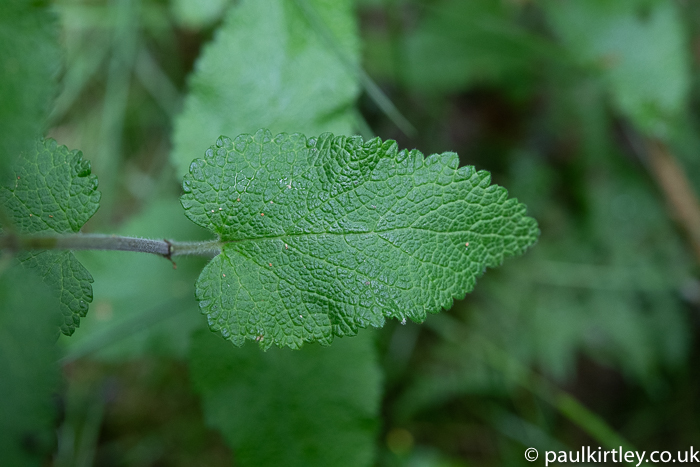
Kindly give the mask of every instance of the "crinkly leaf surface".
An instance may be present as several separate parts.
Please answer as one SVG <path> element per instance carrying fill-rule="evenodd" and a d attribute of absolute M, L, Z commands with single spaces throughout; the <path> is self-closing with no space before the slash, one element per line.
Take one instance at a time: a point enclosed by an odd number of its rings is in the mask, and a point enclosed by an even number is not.
<path fill-rule="evenodd" d="M 359 327 L 382 326 L 386 317 L 423 321 L 427 315 L 451 306 L 454 298 L 463 298 L 486 268 L 499 265 L 506 256 L 519 254 L 536 241 L 538 230 L 535 220 L 525 216 L 525 206 L 508 197 L 505 189 L 491 184 L 489 173 L 459 166 L 455 152 L 425 157 L 418 151 L 399 151 L 395 142 L 323 134 L 317 138 L 282 134 L 275 136 L 261 129 L 254 136 L 242 135 L 234 140 L 222 137 L 206 153 L 205 159 L 195 159 L 185 180 L 182 203 L 190 220 L 215 232 L 224 243 L 222 252 L 205 267 L 195 288 L 201 309 L 208 317 L 210 327 L 240 346 L 247 339 L 257 339 L 265 348 L 273 344 L 298 348 L 305 340 L 329 344 L 334 336 L 355 335 Z"/>
<path fill-rule="evenodd" d="M 0 204 L 4 205 L 14 227 L 22 234 L 34 234 L 50 232 L 63 233 L 78 232 L 99 207 L 100 193 L 97 189 L 97 178 L 91 174 L 90 163 L 83 159 L 80 151 L 70 151 L 64 146 L 58 146 L 54 140 L 37 141 L 34 150 L 22 154 L 14 166 L 9 185 L 0 186 Z M 60 299 L 60 306 L 64 320 L 60 330 L 69 336 L 79 324 L 80 318 L 87 313 L 88 305 L 92 300 L 92 277 L 71 252 L 53 251 L 21 253 L 18 257 L 23 265 L 37 272 Z"/>

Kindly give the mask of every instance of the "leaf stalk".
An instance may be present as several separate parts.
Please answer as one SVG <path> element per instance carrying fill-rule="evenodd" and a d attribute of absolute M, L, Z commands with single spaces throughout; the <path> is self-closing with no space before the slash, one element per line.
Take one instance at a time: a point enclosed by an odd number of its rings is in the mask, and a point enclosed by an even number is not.
<path fill-rule="evenodd" d="M 39 250 L 99 250 L 128 251 L 155 254 L 169 259 L 173 257 L 187 255 L 211 257 L 218 255 L 221 251 L 221 244 L 218 240 L 195 242 L 178 242 L 170 240 L 151 239 L 112 235 L 95 234 L 39 235 L 24 236 L 13 233 L 0 234 L 0 250 L 6 250 L 12 252 Z"/>

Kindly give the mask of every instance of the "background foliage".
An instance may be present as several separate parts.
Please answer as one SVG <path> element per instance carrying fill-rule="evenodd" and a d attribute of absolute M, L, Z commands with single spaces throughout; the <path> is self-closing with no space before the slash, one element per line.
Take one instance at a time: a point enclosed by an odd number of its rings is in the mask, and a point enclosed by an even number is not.
<path fill-rule="evenodd" d="M 0 379 L 0 434 L 0 457 L 13 465 L 50 462 L 55 465 L 280 465 L 341 465 L 424 466 L 525 465 L 524 448 L 556 450 L 621 443 L 647 450 L 686 450 L 699 436 L 697 356 L 700 231 L 696 193 L 700 188 L 697 76 L 700 9 L 694 2 L 662 0 L 591 1 L 441 0 L 206 0 L 55 0 L 47 10 L 37 3 L 12 0 L 0 7 L 1 172 L 25 136 L 42 130 L 40 115 L 48 113 L 47 134 L 70 148 L 80 148 L 100 180 L 101 208 L 82 230 L 185 240 L 207 239 L 208 234 L 185 218 L 177 199 L 187 166 L 222 133 L 232 136 L 266 127 L 274 131 L 376 135 L 427 154 L 453 150 L 465 164 L 492 171 L 494 180 L 527 205 L 543 231 L 537 248 L 482 277 L 472 295 L 422 325 L 390 323 L 382 330 L 336 341 L 330 349 L 311 344 L 299 352 L 275 349 L 262 354 L 252 342 L 239 350 L 210 334 L 194 300 L 194 281 L 204 262 L 191 257 L 178 261 L 176 270 L 160 258 L 127 253 L 82 252 L 75 255 L 94 277 L 94 301 L 72 337 L 61 336 L 56 350 L 46 322 L 52 320 L 42 285 L 9 272 L 7 260 L 0 258 L 0 374 L 13 376 Z M 62 380 L 50 363 L 61 357 Z"/>

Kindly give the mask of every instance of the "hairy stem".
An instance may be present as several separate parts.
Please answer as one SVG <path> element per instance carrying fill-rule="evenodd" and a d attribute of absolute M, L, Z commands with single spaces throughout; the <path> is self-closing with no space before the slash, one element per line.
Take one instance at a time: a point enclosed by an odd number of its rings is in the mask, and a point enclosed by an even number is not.
<path fill-rule="evenodd" d="M 12 233 L 0 234 L 0 250 L 7 250 L 15 252 L 29 250 L 106 250 L 129 251 L 155 254 L 169 259 L 175 256 L 191 255 L 213 257 L 221 252 L 221 243 L 217 240 L 198 242 L 178 242 L 166 240 L 149 239 L 111 235 L 91 234 L 45 235 L 22 236 Z"/>

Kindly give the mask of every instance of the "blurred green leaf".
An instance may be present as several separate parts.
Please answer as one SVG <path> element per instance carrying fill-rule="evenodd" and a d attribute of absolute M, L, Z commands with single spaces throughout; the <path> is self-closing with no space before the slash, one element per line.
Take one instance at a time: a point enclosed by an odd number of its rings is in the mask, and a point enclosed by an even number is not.
<path fill-rule="evenodd" d="M 192 160 L 202 155 L 205 148 L 221 134 L 235 135 L 254 132 L 263 127 L 275 132 L 318 134 L 327 131 L 343 134 L 350 133 L 354 119 L 350 112 L 360 87 L 335 53 L 309 25 L 306 19 L 294 2 L 279 0 L 244 0 L 230 10 L 222 27 L 217 31 L 214 41 L 205 48 L 196 65 L 196 70 L 189 80 L 190 92 L 185 101 L 184 110 L 175 123 L 173 160 L 180 173 L 185 174 Z M 348 56 L 356 59 L 359 47 L 350 0 L 315 0 L 310 3 Z"/>
<path fill-rule="evenodd" d="M 60 317 L 55 300 L 47 286 L 29 271 L 16 267 L 0 273 L 0 375 L 0 466 L 44 466 L 55 444 L 56 406 L 51 397 L 57 394 L 60 379 L 56 364 L 57 354 L 55 343 L 56 331 Z"/>
<path fill-rule="evenodd" d="M 206 330 L 194 334 L 190 356 L 190 368 L 195 388 L 202 396 L 205 415 L 209 424 L 219 429 L 233 449 L 237 465 L 248 466 L 359 467 L 373 465 L 374 438 L 377 427 L 376 415 L 379 405 L 381 375 L 375 360 L 372 337 L 368 334 L 349 339 L 339 339 L 329 348 L 309 344 L 300 350 L 278 349 L 262 352 L 254 345 L 236 348 Z"/>
<path fill-rule="evenodd" d="M 589 1 L 548 1 L 544 3 L 547 17 L 551 26 L 567 48 L 573 59 L 602 76 L 619 111 L 645 131 L 660 136 L 667 135 L 674 120 L 682 116 L 686 109 L 690 88 L 690 57 L 685 28 L 681 20 L 679 9 L 675 3 L 662 0 L 638 0 L 620 1 L 593 0 Z"/>
<path fill-rule="evenodd" d="M 55 19 L 44 2 L 33 2 L 25 0 L 3 0 L 0 4 L 0 84 L 0 164 L 0 182 L 4 182 L 11 165 L 20 152 L 32 150 L 35 139 L 41 136 L 45 128 L 45 121 L 56 91 L 55 76 L 58 72 L 60 55 L 57 43 L 57 31 Z"/>
<path fill-rule="evenodd" d="M 0 185 L 0 204 L 6 209 L 11 225 L 4 228 L 16 228 L 20 234 L 36 234 L 44 232 L 67 233 L 78 232 L 99 208 L 100 193 L 97 189 L 97 177 L 91 174 L 90 162 L 83 159 L 80 151 L 70 151 L 64 146 L 58 146 L 54 140 L 36 140 L 33 149 L 23 153 L 11 170 L 11 177 L 4 186 Z M 85 316 L 92 298 L 92 278 L 87 270 L 81 265 L 70 251 L 40 251 L 19 253 L 18 259 L 25 267 L 35 270 L 51 288 L 59 299 L 64 321 L 60 331 L 70 336 L 80 324 L 80 318 Z"/>

